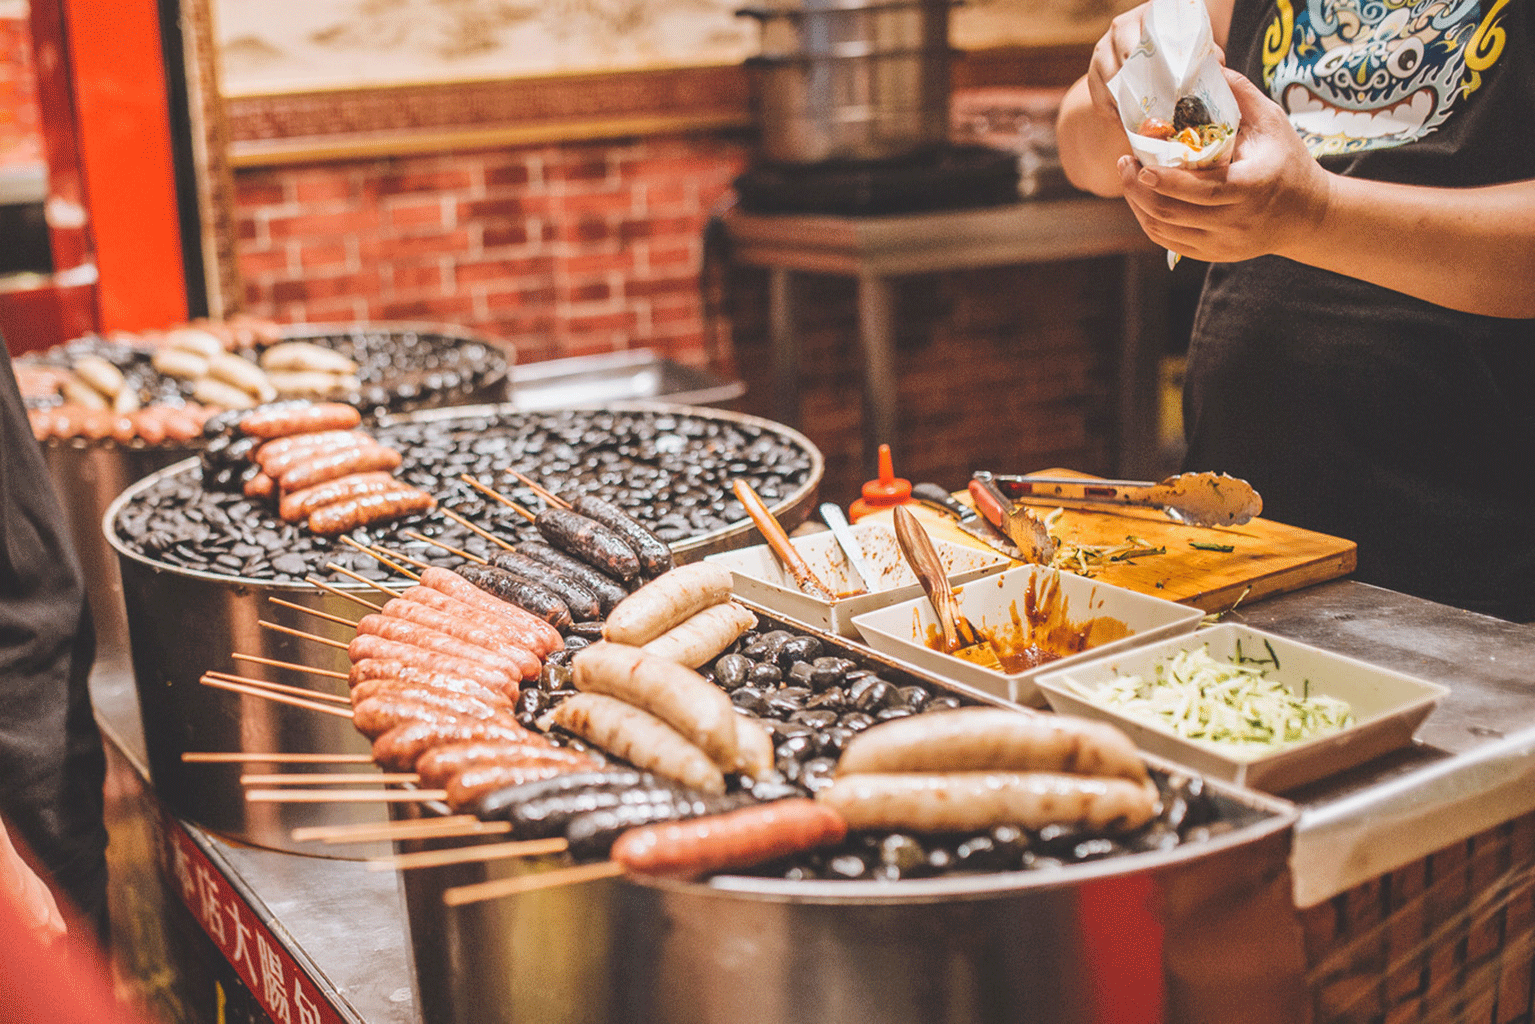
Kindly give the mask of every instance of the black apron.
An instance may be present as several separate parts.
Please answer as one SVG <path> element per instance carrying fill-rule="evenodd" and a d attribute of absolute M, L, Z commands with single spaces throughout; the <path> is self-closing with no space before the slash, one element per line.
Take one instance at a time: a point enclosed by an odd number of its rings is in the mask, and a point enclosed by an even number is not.
<path fill-rule="evenodd" d="M 104 753 L 87 686 L 95 644 L 81 573 L 62 511 L 40 450 L 31 433 L 8 355 L 0 372 L 0 580 L 0 811 L 14 836 L 31 851 L 35 863 L 57 895 L 63 896 L 104 941 L 106 920 L 106 832 L 103 815 Z"/>

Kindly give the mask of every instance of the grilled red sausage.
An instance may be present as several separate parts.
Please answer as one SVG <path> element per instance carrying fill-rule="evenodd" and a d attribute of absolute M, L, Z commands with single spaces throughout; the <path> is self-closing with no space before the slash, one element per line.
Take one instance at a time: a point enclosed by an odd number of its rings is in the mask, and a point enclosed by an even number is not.
<path fill-rule="evenodd" d="M 264 500 L 274 497 L 276 492 L 276 481 L 270 476 L 264 472 L 259 472 L 243 484 L 243 495 L 248 498 Z"/>
<path fill-rule="evenodd" d="M 432 694 L 424 692 L 393 691 L 372 696 L 355 703 L 352 720 L 359 731 L 373 740 L 395 726 L 414 721 L 440 722 L 462 720 L 484 721 L 515 725 L 515 720 L 505 708 L 492 705 L 458 694 Z"/>
<path fill-rule="evenodd" d="M 296 434 L 351 428 L 361 423 L 361 414 L 353 407 L 339 403 L 317 403 L 307 406 L 256 411 L 240 419 L 240 429 L 245 435 L 266 438 L 276 438 Z"/>
<path fill-rule="evenodd" d="M 288 494 L 337 478 L 357 473 L 373 471 L 394 471 L 403 461 L 399 452 L 376 443 L 369 443 L 357 447 L 333 451 L 323 450 L 310 454 L 288 468 L 277 478 L 283 494 Z"/>
<path fill-rule="evenodd" d="M 541 665 L 538 657 L 520 643 L 518 634 L 508 627 L 483 617 L 468 618 L 438 609 L 409 598 L 396 598 L 386 603 L 382 614 L 416 623 L 474 645 L 486 651 L 512 660 L 519 666 L 527 679 L 530 671 L 536 676 Z"/>
<path fill-rule="evenodd" d="M 353 663 L 349 681 L 353 685 L 366 679 L 389 673 L 392 669 L 379 669 L 374 666 L 402 664 L 416 672 L 441 673 L 475 682 L 492 690 L 510 695 L 519 689 L 520 673 L 515 676 L 479 661 L 462 658 L 375 635 L 359 633 L 347 649 Z"/>
<path fill-rule="evenodd" d="M 308 518 L 312 512 L 337 502 L 369 494 L 382 492 L 402 486 L 393 476 L 384 472 L 369 472 L 349 475 L 286 495 L 282 498 L 279 508 L 279 515 L 285 522 L 298 522 Z"/>
<path fill-rule="evenodd" d="M 431 511 L 438 504 L 431 494 L 407 484 L 398 483 L 391 489 L 351 497 L 318 509 L 308 516 L 308 527 L 311 532 L 321 536 L 334 536 L 360 527 L 402 518 Z"/>
<path fill-rule="evenodd" d="M 415 769 L 424 783 L 432 788 L 443 788 L 449 779 L 468 770 L 493 767 L 527 768 L 536 767 L 558 767 L 566 771 L 591 770 L 597 767 L 597 762 L 586 754 L 551 746 L 540 736 L 524 742 L 484 741 L 447 744 L 427 751 L 415 762 Z M 508 780 L 505 785 L 516 784 Z"/>
<path fill-rule="evenodd" d="M 358 633 L 367 633 L 454 657 L 479 662 L 501 671 L 516 679 L 525 678 L 525 664 L 505 654 L 495 653 L 451 635 L 406 619 L 371 613 L 358 622 Z"/>
<path fill-rule="evenodd" d="M 844 840 L 848 825 L 838 812 L 811 799 L 788 799 L 747 807 L 713 816 L 639 827 L 624 833 L 611 847 L 610 857 L 631 872 L 686 880 L 725 870 L 743 868 Z"/>
<path fill-rule="evenodd" d="M 497 720 L 475 720 L 462 718 L 435 722 L 419 721 L 404 723 L 388 730 L 373 741 L 374 762 L 387 769 L 395 771 L 409 771 L 420 756 L 430 748 L 451 743 L 497 740 L 511 742 L 523 741 L 537 735 L 519 726 L 509 726 Z"/>
<path fill-rule="evenodd" d="M 491 623 L 505 628 L 510 636 L 516 637 L 518 644 L 541 658 L 564 644 L 555 630 L 542 628 L 548 625 L 522 611 L 519 617 L 486 610 L 449 596 L 430 587 L 418 585 L 407 589 L 401 596 L 470 622 Z"/>
<path fill-rule="evenodd" d="M 265 471 L 278 477 L 300 459 L 317 451 L 359 447 L 372 441 L 368 435 L 357 431 L 328 431 L 310 434 L 294 435 L 264 442 L 256 449 L 253 459 Z"/>
<path fill-rule="evenodd" d="M 512 712 L 512 702 L 501 692 L 464 680 L 456 680 L 453 686 L 441 686 L 408 681 L 396 676 L 386 676 L 362 680 L 351 688 L 351 698 L 354 705 L 371 697 L 396 693 L 419 694 L 448 697 L 459 696 L 475 700 Z"/>
<path fill-rule="evenodd" d="M 559 631 L 545 621 L 525 610 L 485 592 L 457 573 L 450 570 L 433 567 L 422 571 L 420 579 L 422 585 L 484 612 L 509 618 L 518 623 L 525 623 L 535 637 L 542 637 L 549 650 L 563 649 L 564 643 Z"/>

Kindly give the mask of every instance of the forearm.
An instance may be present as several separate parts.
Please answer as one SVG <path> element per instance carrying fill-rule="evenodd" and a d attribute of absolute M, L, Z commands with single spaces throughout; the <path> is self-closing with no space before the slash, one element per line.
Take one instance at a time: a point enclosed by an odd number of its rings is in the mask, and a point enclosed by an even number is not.
<path fill-rule="evenodd" d="M 1535 199 L 1535 181 L 1465 189 L 1428 188 L 1329 175 L 1326 202 L 1314 230 L 1298 232 L 1277 254 L 1373 283 L 1449 308 L 1496 317 L 1535 318 Z"/>
<path fill-rule="evenodd" d="M 1068 91 L 1063 101 L 1057 123 L 1057 143 L 1063 169 L 1074 187 L 1102 196 L 1118 196 L 1123 194 L 1123 187 L 1116 164 L 1120 156 L 1130 153 L 1128 140 L 1118 119 L 1106 117 L 1093 105 L 1086 79 L 1078 80 Z"/>

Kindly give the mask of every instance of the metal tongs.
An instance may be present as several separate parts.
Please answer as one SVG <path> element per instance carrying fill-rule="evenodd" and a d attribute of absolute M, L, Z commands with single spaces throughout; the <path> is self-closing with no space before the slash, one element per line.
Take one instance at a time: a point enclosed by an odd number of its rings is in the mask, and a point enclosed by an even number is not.
<path fill-rule="evenodd" d="M 1196 526 L 1239 526 L 1262 513 L 1262 498 L 1248 482 L 1228 475 L 1209 472 L 1187 473 L 1153 482 L 1031 475 L 998 475 L 982 471 L 974 474 L 974 479 L 988 482 L 1009 501 L 1049 502 L 1059 500 L 1158 508 L 1174 522 Z"/>

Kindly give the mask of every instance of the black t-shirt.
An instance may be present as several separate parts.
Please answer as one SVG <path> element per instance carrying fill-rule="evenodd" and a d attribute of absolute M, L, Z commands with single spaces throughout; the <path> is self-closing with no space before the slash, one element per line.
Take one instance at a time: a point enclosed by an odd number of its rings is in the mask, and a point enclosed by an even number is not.
<path fill-rule="evenodd" d="M 1502 617 L 1535 621 L 1535 322 L 1460 313 L 1370 284 L 1275 257 L 1211 266 L 1191 341 L 1185 403 L 1190 469 L 1222 470 L 1249 479 L 1264 496 L 1266 517 L 1357 541 L 1361 580 Z M 1415 3 L 1403 8 L 1353 0 L 1237 0 L 1227 48 L 1228 61 L 1281 103 L 1322 165 L 1339 174 L 1414 184 L 1463 187 L 1535 178 L 1535 23 L 1521 0 Z"/>

